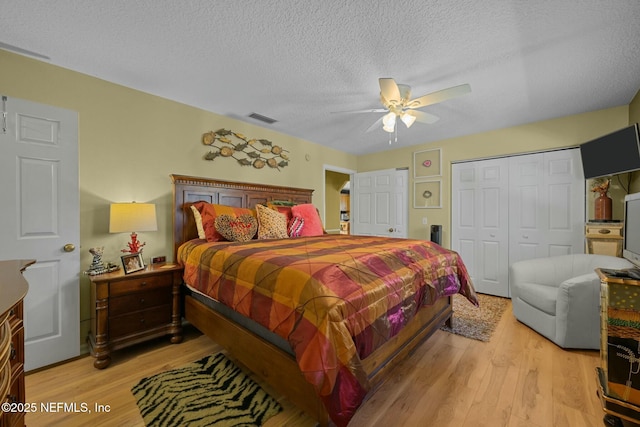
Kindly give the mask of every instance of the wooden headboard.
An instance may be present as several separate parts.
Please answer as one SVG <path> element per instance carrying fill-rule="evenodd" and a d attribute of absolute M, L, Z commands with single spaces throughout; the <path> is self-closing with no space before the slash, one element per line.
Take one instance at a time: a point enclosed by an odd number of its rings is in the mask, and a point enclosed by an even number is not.
<path fill-rule="evenodd" d="M 197 232 L 190 205 L 198 201 L 204 201 L 209 203 L 226 205 L 235 207 L 254 208 L 256 204 L 262 204 L 275 201 L 287 201 L 297 203 L 311 203 L 313 190 L 299 188 L 276 186 L 262 184 L 225 181 L 207 178 L 170 174 L 173 185 L 173 222 L 174 260 L 176 260 L 177 250 L 182 243 L 198 237 Z"/>

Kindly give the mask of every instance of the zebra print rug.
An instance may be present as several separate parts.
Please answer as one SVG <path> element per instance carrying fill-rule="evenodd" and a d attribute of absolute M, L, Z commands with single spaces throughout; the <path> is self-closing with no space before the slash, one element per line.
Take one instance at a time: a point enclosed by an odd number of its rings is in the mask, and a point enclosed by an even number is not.
<path fill-rule="evenodd" d="M 137 402 L 141 414 L 146 426 L 250 426 L 261 425 L 269 418 L 282 410 L 281 406 L 227 358 L 223 354 L 219 353 L 204 358 L 180 368 L 168 371 L 140 380 L 131 390 Z"/>

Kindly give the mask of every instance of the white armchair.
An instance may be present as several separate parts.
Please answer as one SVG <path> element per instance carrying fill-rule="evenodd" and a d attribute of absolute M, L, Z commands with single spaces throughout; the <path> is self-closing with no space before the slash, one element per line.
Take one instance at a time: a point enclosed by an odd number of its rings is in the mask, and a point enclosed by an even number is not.
<path fill-rule="evenodd" d="M 588 349 L 599 349 L 600 345 L 599 295 L 600 291 L 600 281 L 594 270 L 598 268 L 620 269 L 634 266 L 625 259 L 602 255 L 582 254 L 568 255 L 519 261 L 510 265 L 510 292 L 514 316 L 520 321 L 563 348 Z"/>

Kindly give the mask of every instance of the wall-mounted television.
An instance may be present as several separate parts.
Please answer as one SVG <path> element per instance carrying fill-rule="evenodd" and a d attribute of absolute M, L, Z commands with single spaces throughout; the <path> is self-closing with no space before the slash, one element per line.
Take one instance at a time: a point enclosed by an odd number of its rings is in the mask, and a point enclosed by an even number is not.
<path fill-rule="evenodd" d="M 585 178 L 589 179 L 605 176 L 640 170 L 640 144 L 638 123 L 584 143 L 580 145 L 580 149 L 584 173 Z"/>
<path fill-rule="evenodd" d="M 625 195 L 624 206 L 624 218 L 623 257 L 639 267 L 640 267 L 640 193 Z"/>

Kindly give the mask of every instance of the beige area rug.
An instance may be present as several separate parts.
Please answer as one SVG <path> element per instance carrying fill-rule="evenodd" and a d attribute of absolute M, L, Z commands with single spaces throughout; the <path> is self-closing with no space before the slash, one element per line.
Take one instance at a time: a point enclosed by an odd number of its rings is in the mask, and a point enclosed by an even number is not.
<path fill-rule="evenodd" d="M 490 338 L 502 316 L 508 304 L 508 299 L 499 297 L 482 294 L 477 294 L 480 307 L 476 307 L 469 302 L 464 296 L 457 294 L 453 298 L 453 329 L 443 325 L 442 330 L 469 338 L 487 342 Z"/>

